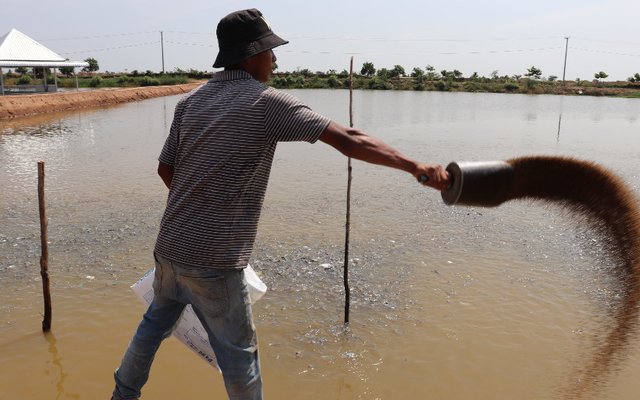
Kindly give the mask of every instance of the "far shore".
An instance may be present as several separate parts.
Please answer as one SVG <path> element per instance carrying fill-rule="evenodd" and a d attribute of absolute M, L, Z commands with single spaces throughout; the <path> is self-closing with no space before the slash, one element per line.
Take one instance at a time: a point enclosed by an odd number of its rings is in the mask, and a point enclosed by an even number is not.
<path fill-rule="evenodd" d="M 128 88 L 108 88 L 83 91 L 70 91 L 51 93 L 10 95 L 0 96 L 0 120 L 10 119 L 63 111 L 88 108 L 95 108 L 158 97 L 187 93 L 203 84 L 203 80 L 186 84 L 162 86 L 152 86 Z"/>
<path fill-rule="evenodd" d="M 118 87 L 76 91 L 74 90 L 52 93 L 8 95 L 0 96 L 0 121 L 43 114 L 80 109 L 96 108 L 157 97 L 184 94 L 205 83 L 207 80 L 196 80 L 188 83 L 162 86 Z M 491 81 L 487 79 L 475 82 L 470 80 L 456 81 L 423 81 L 420 88 L 415 87 L 414 79 L 409 77 L 384 80 L 361 76 L 354 79 L 354 89 L 376 90 L 412 90 L 466 92 L 574 95 L 625 97 L 636 98 L 640 97 L 640 83 L 606 83 L 600 84 L 570 82 L 566 83 L 525 80 L 514 82 Z M 279 89 L 316 88 L 326 88 L 341 89 L 348 88 L 348 77 L 331 80 L 335 76 L 324 77 L 314 76 L 305 78 L 301 75 L 294 78 L 285 74 L 276 74 L 269 84 Z"/>

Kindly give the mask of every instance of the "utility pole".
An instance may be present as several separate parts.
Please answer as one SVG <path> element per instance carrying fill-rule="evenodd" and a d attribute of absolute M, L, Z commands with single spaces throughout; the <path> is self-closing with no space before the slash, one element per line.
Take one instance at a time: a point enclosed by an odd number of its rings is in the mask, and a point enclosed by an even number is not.
<path fill-rule="evenodd" d="M 569 37 L 568 36 L 564 38 L 566 40 L 565 53 L 564 61 L 563 76 L 562 81 L 563 79 L 563 84 L 565 83 L 566 67 L 567 62 L 568 46 Z"/>
<path fill-rule="evenodd" d="M 164 75 L 165 71 L 164 52 L 163 32 L 164 31 L 160 31 L 161 41 L 161 46 L 162 64 L 162 72 Z"/>

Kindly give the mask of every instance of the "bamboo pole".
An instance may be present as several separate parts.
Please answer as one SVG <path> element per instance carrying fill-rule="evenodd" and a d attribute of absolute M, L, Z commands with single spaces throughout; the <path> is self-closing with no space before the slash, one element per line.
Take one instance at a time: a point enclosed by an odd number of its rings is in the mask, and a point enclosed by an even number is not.
<path fill-rule="evenodd" d="M 47 233 L 48 223 L 46 212 L 44 190 L 44 179 L 45 177 L 44 162 L 39 160 L 38 165 L 38 192 L 39 208 L 41 235 L 41 255 L 40 262 L 44 301 L 44 316 L 42 324 L 42 328 L 45 333 L 51 330 L 51 306 L 50 281 L 48 271 L 48 237 Z"/>
<path fill-rule="evenodd" d="M 349 324 L 350 296 L 350 289 L 348 280 L 349 254 L 349 244 L 350 222 L 350 199 L 352 179 L 352 171 L 351 156 L 348 159 L 348 173 L 346 214 L 345 235 L 344 267 L 344 277 L 345 299 L 344 324 Z M 349 87 L 349 118 L 350 122 L 349 124 L 352 129 L 353 126 L 353 86 L 352 82 L 353 72 L 353 57 L 351 57 L 350 64 Z"/>

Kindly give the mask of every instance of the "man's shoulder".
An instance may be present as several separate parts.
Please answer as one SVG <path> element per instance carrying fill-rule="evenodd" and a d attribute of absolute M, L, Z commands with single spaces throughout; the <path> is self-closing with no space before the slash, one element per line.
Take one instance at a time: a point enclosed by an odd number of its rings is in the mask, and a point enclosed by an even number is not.
<path fill-rule="evenodd" d="M 289 105 L 298 105 L 303 104 L 300 100 L 291 94 L 282 90 L 267 86 L 261 96 L 268 100 L 267 101 L 276 103 L 282 105 L 288 104 Z"/>

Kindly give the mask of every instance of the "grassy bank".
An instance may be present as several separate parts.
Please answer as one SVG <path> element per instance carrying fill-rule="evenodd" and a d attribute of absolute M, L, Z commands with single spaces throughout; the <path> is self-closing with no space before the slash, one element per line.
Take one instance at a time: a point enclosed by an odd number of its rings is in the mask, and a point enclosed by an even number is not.
<path fill-rule="evenodd" d="M 77 91 L 73 90 L 46 94 L 28 94 L 0 96 L 0 120 L 70 110 L 76 110 L 86 108 L 100 108 L 122 103 L 143 100 L 156 97 L 183 94 L 187 93 L 200 85 L 200 80 L 186 84 L 157 86 L 87 90 L 89 91 Z"/>
<path fill-rule="evenodd" d="M 85 88 L 140 87 L 155 86 L 178 85 L 185 84 L 196 79 L 202 79 L 207 77 L 204 74 L 172 73 L 167 74 L 147 72 L 142 74 L 137 72 L 127 74 L 121 73 L 84 73 L 77 76 L 78 87 Z M 35 85 L 42 85 L 44 81 L 43 77 L 37 78 L 26 74 L 22 75 L 14 73 L 9 73 L 4 76 L 4 82 L 5 86 Z M 57 79 L 58 87 L 63 88 L 76 88 L 76 76 L 64 76 L 58 75 Z M 50 84 L 54 84 L 54 77 L 48 76 L 46 81 Z"/>
<path fill-rule="evenodd" d="M 640 82 L 617 81 L 611 82 L 589 81 L 579 80 L 562 82 L 555 80 L 502 76 L 487 77 L 475 76 L 467 78 L 448 76 L 429 77 L 429 75 L 384 77 L 372 75 L 353 74 L 353 88 L 363 90 L 400 90 L 466 92 L 579 95 L 640 98 Z M 180 85 L 196 80 L 203 80 L 211 77 L 211 73 L 194 71 L 161 74 L 148 71 L 142 74 L 135 71 L 131 73 L 83 73 L 78 76 L 78 85 L 82 88 L 144 87 L 153 86 Z M 271 86 L 283 89 L 303 88 L 308 89 L 345 89 L 349 87 L 349 77 L 346 71 L 339 73 L 313 73 L 308 70 L 297 72 L 275 73 L 269 82 Z M 4 77 L 5 86 L 41 85 L 44 80 L 9 72 Z M 76 88 L 76 77 L 58 76 L 58 87 L 63 88 Z M 54 78 L 49 75 L 48 82 L 53 85 Z"/>
<path fill-rule="evenodd" d="M 424 77 L 402 77 L 384 78 L 377 76 L 353 75 L 353 89 L 378 90 L 404 90 L 427 91 L 472 92 L 499 93 L 548 94 L 602 96 L 640 98 L 640 82 L 628 82 L 624 81 L 608 82 L 586 81 L 565 81 L 565 82 L 526 78 L 510 78 L 506 77 L 488 78 L 483 77 L 471 78 L 452 78 L 428 79 Z M 337 89 L 349 87 L 349 78 L 347 73 L 334 74 L 276 73 L 269 83 L 273 86 L 279 88 L 328 88 Z"/>

